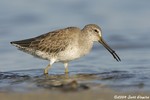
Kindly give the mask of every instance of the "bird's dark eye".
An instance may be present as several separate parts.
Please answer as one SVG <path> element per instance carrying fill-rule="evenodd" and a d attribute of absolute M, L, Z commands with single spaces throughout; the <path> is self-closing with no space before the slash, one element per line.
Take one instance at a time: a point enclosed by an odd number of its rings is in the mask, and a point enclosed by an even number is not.
<path fill-rule="evenodd" d="M 98 30 L 94 29 L 94 32 L 98 33 Z"/>

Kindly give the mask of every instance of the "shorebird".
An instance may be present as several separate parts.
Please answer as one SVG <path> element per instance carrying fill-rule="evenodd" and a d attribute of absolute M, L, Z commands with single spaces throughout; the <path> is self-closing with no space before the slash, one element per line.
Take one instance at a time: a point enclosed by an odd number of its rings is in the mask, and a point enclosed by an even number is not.
<path fill-rule="evenodd" d="M 17 47 L 18 47 L 18 49 L 30 54 L 38 57 L 44 59 L 49 60 L 50 62 L 46 68 L 44 70 L 44 74 L 48 74 L 48 71 L 52 64 L 56 62 L 62 62 L 64 65 L 65 69 L 65 73 L 68 73 L 68 62 L 81 57 L 89 53 L 92 48 L 94 42 L 96 41 L 102 44 L 112 55 L 117 61 L 121 61 L 121 60 L 114 50 L 109 47 L 102 37 L 102 33 L 101 29 L 98 25 L 94 24 L 88 24 L 82 29 L 81 29 L 77 27 L 69 27 L 62 29 L 61 29 L 46 33 L 36 37 L 23 40 L 10 42 L 13 45 Z"/>

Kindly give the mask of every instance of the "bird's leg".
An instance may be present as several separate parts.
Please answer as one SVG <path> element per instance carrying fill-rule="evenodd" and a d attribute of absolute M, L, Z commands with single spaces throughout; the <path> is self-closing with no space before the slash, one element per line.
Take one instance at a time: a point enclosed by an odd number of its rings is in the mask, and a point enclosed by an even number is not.
<path fill-rule="evenodd" d="M 69 70 L 68 72 L 68 63 L 66 61 L 64 64 L 65 69 L 65 73 L 68 74 Z"/>
<path fill-rule="evenodd" d="M 44 74 L 48 74 L 48 71 L 49 69 L 56 60 L 57 59 L 51 59 L 50 63 L 48 65 L 44 70 Z"/>
<path fill-rule="evenodd" d="M 51 66 L 49 63 L 48 65 L 44 70 L 44 74 L 48 74 L 48 71 Z"/>

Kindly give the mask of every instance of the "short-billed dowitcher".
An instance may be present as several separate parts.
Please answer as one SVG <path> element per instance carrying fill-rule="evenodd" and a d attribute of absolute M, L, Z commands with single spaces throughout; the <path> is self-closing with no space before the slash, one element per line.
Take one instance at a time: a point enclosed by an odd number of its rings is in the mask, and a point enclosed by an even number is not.
<path fill-rule="evenodd" d="M 98 25 L 92 24 L 88 24 L 82 29 L 75 27 L 70 27 L 53 31 L 33 38 L 18 41 L 14 41 L 10 43 L 17 47 L 21 50 L 33 55 L 34 55 L 43 59 L 49 60 L 50 62 L 46 68 L 44 70 L 44 74 L 48 74 L 48 70 L 52 65 L 52 64 L 56 62 L 60 62 L 64 63 L 65 71 L 67 74 L 68 72 L 68 62 L 75 59 L 79 58 L 89 53 L 92 47 L 94 42 L 96 41 L 102 44 L 112 55 L 117 61 L 121 61 L 121 60 L 114 50 L 111 49 L 103 39 L 102 37 L 102 33 L 101 29 Z"/>

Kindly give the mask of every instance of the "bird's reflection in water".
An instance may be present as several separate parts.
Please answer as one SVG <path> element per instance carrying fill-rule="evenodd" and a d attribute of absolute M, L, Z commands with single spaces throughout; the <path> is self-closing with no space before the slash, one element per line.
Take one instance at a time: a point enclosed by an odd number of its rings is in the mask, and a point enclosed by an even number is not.
<path fill-rule="evenodd" d="M 37 86 L 40 87 L 48 89 L 59 89 L 65 91 L 73 91 L 84 90 L 89 89 L 89 86 L 85 85 L 87 84 L 81 83 L 79 82 L 78 77 L 79 76 L 74 75 L 70 75 L 67 73 L 59 75 L 47 75 L 49 74 L 44 75 L 41 77 L 36 79 L 35 81 Z"/>

